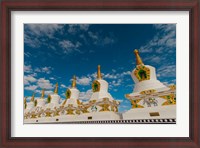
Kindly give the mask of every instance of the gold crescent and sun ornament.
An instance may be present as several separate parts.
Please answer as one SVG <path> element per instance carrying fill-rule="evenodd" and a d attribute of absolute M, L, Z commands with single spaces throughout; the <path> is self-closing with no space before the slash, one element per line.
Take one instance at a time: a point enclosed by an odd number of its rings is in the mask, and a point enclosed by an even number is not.
<path fill-rule="evenodd" d="M 150 69 L 146 67 L 142 61 L 141 56 L 140 58 L 139 52 L 136 48 L 134 51 L 136 58 L 136 62 L 137 66 L 136 64 L 136 70 L 135 68 L 134 74 L 137 78 L 139 81 L 148 80 L 150 79 Z"/>

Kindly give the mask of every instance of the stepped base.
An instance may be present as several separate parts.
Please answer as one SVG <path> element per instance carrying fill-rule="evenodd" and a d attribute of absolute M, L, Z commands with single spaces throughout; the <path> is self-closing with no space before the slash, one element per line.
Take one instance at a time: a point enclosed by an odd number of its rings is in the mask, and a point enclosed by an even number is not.
<path fill-rule="evenodd" d="M 152 107 L 144 108 L 132 109 L 122 114 L 124 120 L 129 119 L 159 119 L 174 118 L 175 120 L 176 116 L 176 105 L 170 105 L 166 106 Z"/>
<path fill-rule="evenodd" d="M 112 112 L 97 112 L 95 113 L 87 113 L 79 115 L 64 115 L 53 117 L 45 117 L 29 119 L 25 119 L 24 122 L 25 123 L 61 123 L 72 122 L 89 121 L 93 121 L 110 120 L 120 120 L 120 115 L 118 113 Z"/>

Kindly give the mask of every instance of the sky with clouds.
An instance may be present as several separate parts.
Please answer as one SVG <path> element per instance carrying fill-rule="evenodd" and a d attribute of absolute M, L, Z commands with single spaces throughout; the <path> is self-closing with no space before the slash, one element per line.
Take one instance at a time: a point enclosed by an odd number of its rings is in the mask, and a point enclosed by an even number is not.
<path fill-rule="evenodd" d="M 92 81 L 94 81 L 96 77 L 97 65 L 101 64 L 101 70 L 103 77 L 109 84 L 109 91 L 113 97 L 115 99 L 120 101 L 119 111 L 123 112 L 131 108 L 130 101 L 125 98 L 124 95 L 132 92 L 134 87 L 134 83 L 130 75 L 131 71 L 135 68 L 136 64 L 135 56 L 132 51 L 135 49 L 139 49 L 140 55 L 142 58 L 144 64 L 154 66 L 156 69 L 158 79 L 165 84 L 168 85 L 176 82 L 176 24 L 24 24 L 24 96 L 31 96 L 35 91 L 36 95 L 36 98 L 41 96 L 41 91 L 44 87 L 46 96 L 53 92 L 56 82 L 59 84 L 59 92 L 58 92 L 62 99 L 65 99 L 65 93 L 67 88 L 70 87 L 73 75 L 77 75 L 77 87 L 80 91 L 80 99 L 83 101 L 87 101 L 90 97 L 92 92 L 91 87 Z"/>

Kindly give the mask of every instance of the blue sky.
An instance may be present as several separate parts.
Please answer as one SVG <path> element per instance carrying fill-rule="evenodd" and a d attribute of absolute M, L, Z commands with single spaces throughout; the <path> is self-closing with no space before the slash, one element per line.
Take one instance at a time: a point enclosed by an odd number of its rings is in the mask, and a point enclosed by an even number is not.
<path fill-rule="evenodd" d="M 129 73 L 135 68 L 136 64 L 135 56 L 132 51 L 138 48 L 144 64 L 156 67 L 157 77 L 160 81 L 168 85 L 172 83 L 176 83 L 176 25 L 172 24 L 24 24 L 24 96 L 31 96 L 35 92 L 37 97 L 41 97 L 41 89 L 45 88 L 46 92 L 46 95 L 53 92 L 56 82 L 59 84 L 59 94 L 62 99 L 66 99 L 64 95 L 66 90 L 71 84 L 71 79 L 73 75 L 77 75 L 77 87 L 80 91 L 80 99 L 84 101 L 88 100 L 91 94 L 91 85 L 96 76 L 97 65 L 100 64 L 103 77 L 109 84 L 109 91 L 114 99 L 122 101 L 118 111 L 123 112 L 131 108 L 130 102 L 123 95 L 133 92 L 134 83 Z"/>

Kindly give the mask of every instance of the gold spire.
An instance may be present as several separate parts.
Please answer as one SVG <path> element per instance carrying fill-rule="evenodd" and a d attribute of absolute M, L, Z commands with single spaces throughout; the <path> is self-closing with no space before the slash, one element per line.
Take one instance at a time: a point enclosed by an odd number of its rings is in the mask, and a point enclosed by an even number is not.
<path fill-rule="evenodd" d="M 143 64 L 142 60 L 139 54 L 139 52 L 136 48 L 134 51 L 136 58 L 136 64 L 139 65 Z"/>
<path fill-rule="evenodd" d="M 56 86 L 54 92 L 55 93 L 57 94 L 58 92 L 58 83 L 57 81 Z"/>
<path fill-rule="evenodd" d="M 76 86 L 76 76 L 74 74 L 72 82 L 72 88 L 75 88 Z"/>
<path fill-rule="evenodd" d="M 33 102 L 34 102 L 35 94 L 34 92 L 30 101 Z"/>
<path fill-rule="evenodd" d="M 102 79 L 101 70 L 100 69 L 100 65 L 98 65 L 97 75 L 97 79 Z"/>
<path fill-rule="evenodd" d="M 45 98 L 44 97 L 45 92 L 43 88 L 41 98 Z"/>
<path fill-rule="evenodd" d="M 26 102 L 27 97 L 25 97 L 24 100 L 24 104 L 26 104 L 27 100 Z"/>

